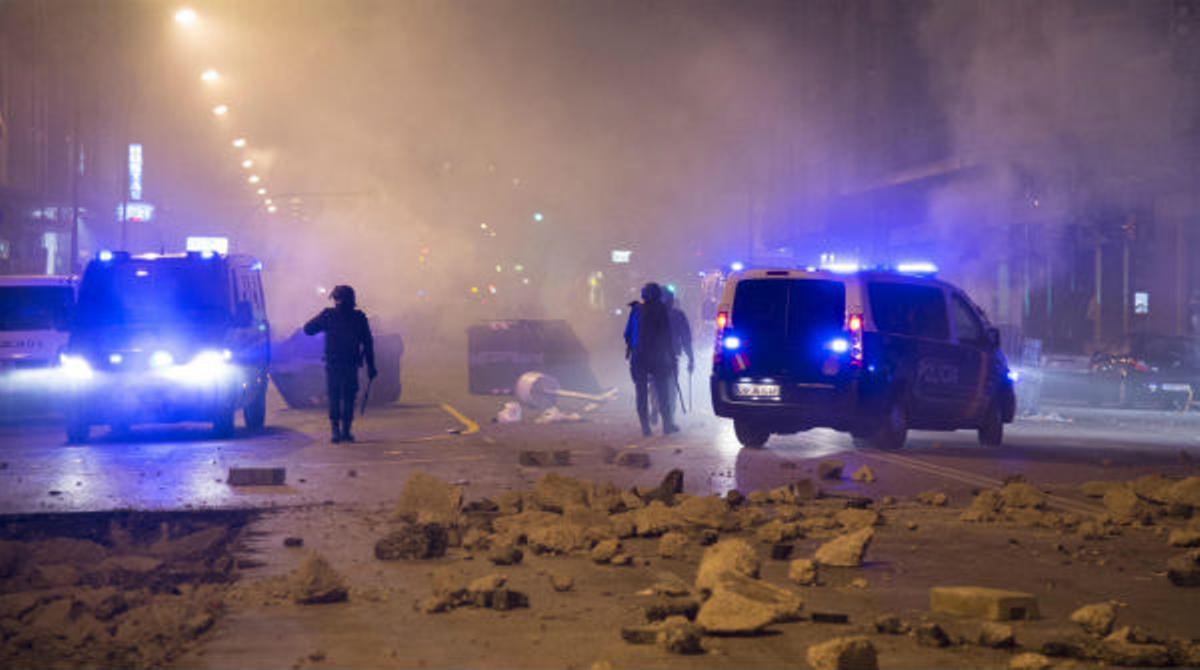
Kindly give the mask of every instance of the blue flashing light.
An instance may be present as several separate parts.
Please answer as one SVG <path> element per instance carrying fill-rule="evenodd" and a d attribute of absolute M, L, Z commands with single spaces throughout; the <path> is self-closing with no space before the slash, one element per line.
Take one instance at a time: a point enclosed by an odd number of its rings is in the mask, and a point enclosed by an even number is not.
<path fill-rule="evenodd" d="M 732 351 L 741 348 L 741 341 L 739 337 L 730 335 L 732 336 L 726 336 L 723 340 L 723 345 L 724 349 Z"/>
<path fill-rule="evenodd" d="M 857 272 L 861 269 L 859 264 L 856 262 L 833 262 L 821 266 L 821 269 L 830 272 L 838 274 L 852 274 Z"/>
<path fill-rule="evenodd" d="M 740 272 L 745 269 L 745 265 L 740 261 L 735 261 L 730 265 L 730 269 L 735 272 Z"/>
<path fill-rule="evenodd" d="M 673 284 L 668 284 L 666 287 L 667 291 L 673 294 L 676 293 L 676 286 Z"/>
<path fill-rule="evenodd" d="M 849 351 L 850 347 L 850 344 L 848 340 L 844 338 L 836 338 L 827 343 L 826 346 L 831 352 L 838 354 L 843 354 Z"/>
<path fill-rule="evenodd" d="M 113 253 L 108 250 L 101 250 L 98 255 L 98 259 L 102 262 L 110 262 L 113 258 Z"/>
<path fill-rule="evenodd" d="M 1011 382 L 1016 383 L 1019 379 L 1020 375 L 1018 371 L 1014 370 L 1007 371 L 1007 379 Z"/>
<path fill-rule="evenodd" d="M 917 261 L 915 262 L 907 262 L 899 263 L 896 267 L 897 271 L 903 274 L 926 275 L 936 274 L 939 270 L 934 263 L 925 261 Z"/>

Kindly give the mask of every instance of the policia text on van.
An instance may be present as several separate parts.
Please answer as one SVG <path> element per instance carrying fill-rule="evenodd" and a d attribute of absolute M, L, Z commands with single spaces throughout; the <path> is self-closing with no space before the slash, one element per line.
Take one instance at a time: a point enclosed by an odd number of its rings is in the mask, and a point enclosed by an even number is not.
<path fill-rule="evenodd" d="M 981 444 L 996 445 L 1003 440 L 1003 424 L 1012 421 L 1016 407 L 1013 386 L 996 330 L 989 326 L 982 312 L 956 287 L 938 280 L 889 272 L 834 273 L 821 271 L 754 269 L 732 276 L 719 307 L 711 392 L 715 414 L 734 420 L 737 437 L 745 447 L 762 447 L 773 433 L 791 433 L 821 426 L 850 432 L 859 444 L 884 449 L 902 448 L 909 428 L 938 430 L 977 429 Z"/>
<path fill-rule="evenodd" d="M 62 358 L 62 371 L 69 387 L 66 400 L 67 436 L 70 442 L 86 441 L 91 424 L 108 424 L 119 430 L 137 422 L 210 421 L 219 437 L 233 434 L 235 411 L 242 410 L 247 428 L 258 429 L 264 424 L 270 345 L 259 262 L 249 257 L 190 252 L 186 254 L 133 256 L 119 252 L 103 252 L 84 272 L 66 354 Z"/>

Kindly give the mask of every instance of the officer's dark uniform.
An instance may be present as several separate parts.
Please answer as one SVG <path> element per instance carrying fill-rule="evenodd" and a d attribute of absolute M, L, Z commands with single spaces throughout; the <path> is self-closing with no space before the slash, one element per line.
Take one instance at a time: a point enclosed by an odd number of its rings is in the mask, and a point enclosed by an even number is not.
<path fill-rule="evenodd" d="M 631 319 L 634 334 L 630 362 L 631 375 L 634 381 L 636 406 L 643 433 L 648 436 L 651 432 L 649 417 L 649 388 L 652 383 L 662 416 L 664 435 L 677 432 L 678 428 L 673 421 L 673 409 L 669 390 L 670 376 L 674 369 L 674 352 L 669 311 L 663 302 L 661 289 L 656 283 L 649 283 L 642 290 L 643 301 L 637 310 L 636 318 Z"/>
<path fill-rule="evenodd" d="M 369 377 L 373 379 L 377 376 L 372 337 L 367 317 L 362 311 L 357 309 L 354 291 L 350 286 L 338 286 L 330 293 L 337 306 L 325 309 L 304 325 L 304 332 L 310 336 L 325 332 L 324 346 L 332 442 L 355 441 L 351 432 L 358 382 L 358 370 L 365 360 Z"/>

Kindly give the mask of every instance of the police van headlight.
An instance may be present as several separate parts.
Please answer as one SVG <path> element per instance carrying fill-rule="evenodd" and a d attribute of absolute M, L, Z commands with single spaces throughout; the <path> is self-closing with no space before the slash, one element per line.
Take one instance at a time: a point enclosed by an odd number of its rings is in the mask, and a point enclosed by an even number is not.
<path fill-rule="evenodd" d="M 94 374 L 92 367 L 85 358 L 81 356 L 65 354 L 60 354 L 60 366 L 62 371 L 68 379 L 79 381 L 90 380 Z"/>
<path fill-rule="evenodd" d="M 171 368 L 168 372 L 169 376 L 177 381 L 190 384 L 204 384 L 225 381 L 230 377 L 234 369 L 230 363 L 233 354 L 227 349 L 220 350 L 202 350 L 186 364 Z"/>
<path fill-rule="evenodd" d="M 169 352 L 164 350 L 160 350 L 152 353 L 149 359 L 149 364 L 152 368 L 159 369 L 164 369 L 174 365 L 174 356 Z"/>

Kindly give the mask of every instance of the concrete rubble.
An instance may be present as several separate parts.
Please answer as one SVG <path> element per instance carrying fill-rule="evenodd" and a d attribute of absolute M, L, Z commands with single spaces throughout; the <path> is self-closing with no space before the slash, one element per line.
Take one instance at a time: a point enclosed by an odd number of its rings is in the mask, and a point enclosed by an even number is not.
<path fill-rule="evenodd" d="M 862 635 L 854 637 L 839 637 L 809 647 L 806 652 L 806 661 L 815 670 L 878 670 L 877 651 L 870 640 Z"/>
<path fill-rule="evenodd" d="M 866 527 L 838 537 L 820 546 L 814 554 L 814 560 L 821 565 L 837 567 L 860 567 L 867 550 L 874 537 L 875 532 L 872 528 Z"/>

